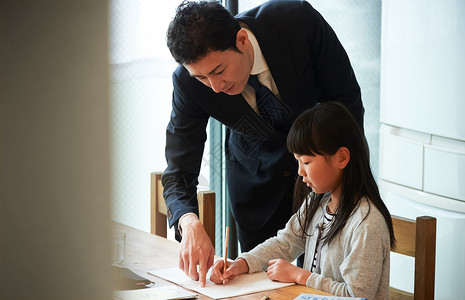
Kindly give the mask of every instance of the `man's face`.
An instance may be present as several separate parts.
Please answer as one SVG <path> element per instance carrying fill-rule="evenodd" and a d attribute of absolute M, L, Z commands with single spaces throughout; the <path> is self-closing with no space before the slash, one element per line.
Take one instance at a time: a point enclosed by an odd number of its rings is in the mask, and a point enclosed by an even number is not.
<path fill-rule="evenodd" d="M 239 31 L 236 45 L 241 52 L 232 50 L 218 51 L 211 51 L 208 55 L 196 62 L 185 66 L 191 76 L 197 79 L 207 86 L 213 89 L 216 93 L 223 92 L 229 95 L 233 95 L 240 94 L 246 86 L 253 63 L 254 56 L 252 47 L 244 30 Z"/>

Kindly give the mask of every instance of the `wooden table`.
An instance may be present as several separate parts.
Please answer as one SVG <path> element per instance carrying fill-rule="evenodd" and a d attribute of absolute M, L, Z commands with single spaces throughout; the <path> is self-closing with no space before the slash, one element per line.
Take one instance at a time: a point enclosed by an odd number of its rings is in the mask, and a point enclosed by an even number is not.
<path fill-rule="evenodd" d="M 148 274 L 147 271 L 152 270 L 170 268 L 178 266 L 178 258 L 180 247 L 179 243 L 117 223 L 115 223 L 115 229 L 120 229 L 126 231 L 126 256 L 121 266 L 126 267 L 138 274 L 154 282 L 158 286 L 166 286 L 174 284 L 158 277 Z M 275 300 L 287 300 L 292 299 L 303 293 L 326 295 L 331 295 L 321 291 L 300 285 L 294 285 L 278 289 L 255 293 L 233 298 L 243 300 L 259 300 L 263 295 L 268 294 L 270 299 Z M 210 299 L 212 298 L 199 294 L 198 299 Z"/>

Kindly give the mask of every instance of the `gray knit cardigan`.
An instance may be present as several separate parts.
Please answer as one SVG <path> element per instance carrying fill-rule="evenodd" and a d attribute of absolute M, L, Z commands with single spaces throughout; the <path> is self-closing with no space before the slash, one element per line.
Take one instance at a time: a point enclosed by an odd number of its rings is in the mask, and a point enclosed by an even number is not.
<path fill-rule="evenodd" d="M 307 286 L 338 296 L 359 297 L 370 299 L 388 299 L 389 291 L 390 243 L 390 237 L 387 225 L 379 210 L 367 198 L 362 198 L 359 205 L 348 220 L 344 228 L 329 245 L 327 243 L 321 250 L 319 260 L 320 274 L 312 273 L 306 281 Z M 301 229 L 295 213 L 283 229 L 278 232 L 277 236 L 269 239 L 248 252 L 243 253 L 238 257 L 245 259 L 249 267 L 249 273 L 267 270 L 269 260 L 279 258 L 292 262 L 305 251 L 304 268 L 310 271 L 317 243 L 318 230 L 317 226 L 323 221 L 323 208 L 329 200 L 329 196 L 322 201 L 320 208 L 316 212 L 310 224 L 310 228 L 307 232 L 312 234 L 304 239 L 301 238 Z M 299 211 L 305 215 L 305 201 Z"/>

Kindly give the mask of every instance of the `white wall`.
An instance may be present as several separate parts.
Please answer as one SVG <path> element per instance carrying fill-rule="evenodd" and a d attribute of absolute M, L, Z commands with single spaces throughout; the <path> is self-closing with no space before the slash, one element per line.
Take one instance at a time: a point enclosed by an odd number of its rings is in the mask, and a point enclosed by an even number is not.
<path fill-rule="evenodd" d="M 0 149 L 0 299 L 111 299 L 111 226 L 110 215 L 111 211 L 108 68 L 108 1 L 63 1 L 59 0 L 37 1 L 1 0 L 0 5 Z"/>

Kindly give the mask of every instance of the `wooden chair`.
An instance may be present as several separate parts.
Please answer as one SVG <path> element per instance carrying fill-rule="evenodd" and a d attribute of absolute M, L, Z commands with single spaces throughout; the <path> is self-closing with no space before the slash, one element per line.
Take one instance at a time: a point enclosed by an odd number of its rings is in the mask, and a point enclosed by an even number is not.
<path fill-rule="evenodd" d="M 414 294 L 390 287 L 390 299 L 413 299 L 417 300 L 424 299 L 434 299 L 435 271 L 436 235 L 436 218 L 428 216 L 417 217 L 415 221 L 395 216 L 392 216 L 393 225 L 396 241 L 396 246 L 390 251 L 416 258 L 415 259 Z"/>
<path fill-rule="evenodd" d="M 161 181 L 161 172 L 151 173 L 151 233 L 167 238 L 167 208 L 163 196 L 163 187 Z M 215 247 L 215 193 L 210 191 L 204 191 L 197 194 L 199 206 L 199 218 L 205 229 L 207 234 L 210 238 L 211 242 Z"/>

